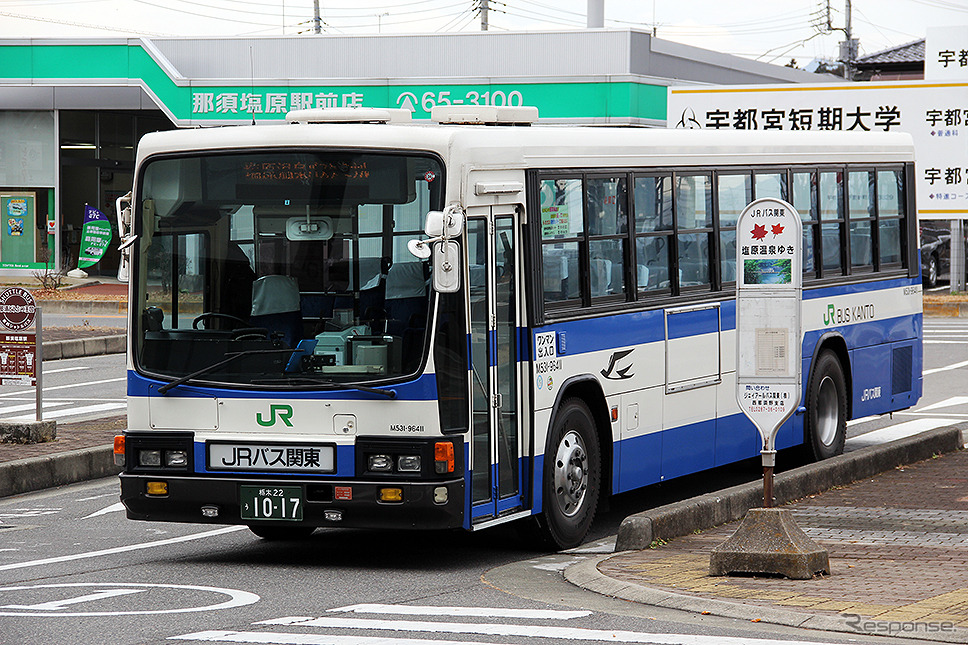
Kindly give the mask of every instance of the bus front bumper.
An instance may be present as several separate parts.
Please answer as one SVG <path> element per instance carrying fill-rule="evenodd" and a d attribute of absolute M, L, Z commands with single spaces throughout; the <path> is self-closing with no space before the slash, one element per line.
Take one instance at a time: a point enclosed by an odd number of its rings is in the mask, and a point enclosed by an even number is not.
<path fill-rule="evenodd" d="M 136 474 L 121 473 L 121 499 L 129 519 L 152 521 L 279 526 L 317 526 L 386 529 L 437 529 L 458 528 L 463 525 L 464 501 L 464 479 L 420 483 L 298 480 L 287 479 L 254 481 L 236 478 L 222 478 Z M 302 519 L 298 521 L 288 520 L 247 519 L 242 517 L 242 486 L 257 486 L 264 489 L 298 487 L 301 491 Z M 386 502 L 378 501 L 381 489 L 397 488 L 402 490 L 402 501 Z M 166 494 L 148 494 L 148 482 L 165 482 Z"/>

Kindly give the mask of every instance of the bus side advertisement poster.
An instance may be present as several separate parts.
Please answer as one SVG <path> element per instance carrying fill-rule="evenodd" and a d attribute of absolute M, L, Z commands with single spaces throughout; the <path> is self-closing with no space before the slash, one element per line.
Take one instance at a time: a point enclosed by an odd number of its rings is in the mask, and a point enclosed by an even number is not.
<path fill-rule="evenodd" d="M 766 198 L 754 201 L 744 209 L 737 223 L 737 389 L 736 396 L 740 409 L 757 427 L 763 439 L 764 458 L 773 453 L 775 434 L 784 421 L 796 410 L 800 400 L 801 369 L 802 226 L 799 215 L 791 205 L 781 200 Z"/>

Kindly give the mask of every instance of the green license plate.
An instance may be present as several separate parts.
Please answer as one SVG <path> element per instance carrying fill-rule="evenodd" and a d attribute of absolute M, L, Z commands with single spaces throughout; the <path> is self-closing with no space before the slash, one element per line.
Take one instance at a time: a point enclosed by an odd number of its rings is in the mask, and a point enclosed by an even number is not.
<path fill-rule="evenodd" d="M 240 487 L 241 519 L 246 520 L 278 520 L 299 521 L 303 519 L 303 497 L 302 488 L 297 486 L 248 486 L 244 485 Z"/>

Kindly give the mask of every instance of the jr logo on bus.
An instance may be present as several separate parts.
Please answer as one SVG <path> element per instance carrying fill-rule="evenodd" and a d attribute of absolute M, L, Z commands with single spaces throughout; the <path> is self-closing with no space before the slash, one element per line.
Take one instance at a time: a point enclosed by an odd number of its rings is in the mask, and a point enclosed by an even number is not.
<path fill-rule="evenodd" d="M 846 324 L 872 320 L 875 318 L 875 310 L 873 304 L 859 305 L 850 307 L 838 308 L 831 304 L 827 304 L 827 311 L 824 315 L 823 319 L 825 327 L 836 324 Z"/>
<path fill-rule="evenodd" d="M 271 404 L 269 411 L 269 418 L 266 420 L 261 412 L 256 414 L 256 420 L 259 425 L 265 427 L 270 427 L 276 425 L 277 421 L 281 420 L 287 427 L 294 427 L 290 419 L 293 414 L 293 410 L 290 405 L 276 404 Z"/>

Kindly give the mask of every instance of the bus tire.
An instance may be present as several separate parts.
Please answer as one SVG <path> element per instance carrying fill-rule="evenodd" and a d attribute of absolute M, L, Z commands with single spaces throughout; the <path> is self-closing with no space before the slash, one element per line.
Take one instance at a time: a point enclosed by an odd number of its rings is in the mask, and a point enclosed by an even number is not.
<path fill-rule="evenodd" d="M 812 370 L 807 390 L 805 442 L 808 456 L 816 461 L 829 458 L 843 453 L 846 436 L 847 406 L 847 389 L 842 365 L 836 354 L 828 350 L 824 350 L 820 354 Z"/>
<path fill-rule="evenodd" d="M 597 507 L 601 484 L 601 467 L 600 448 L 593 415 L 583 400 L 569 397 L 558 409 L 553 427 L 546 444 L 543 479 L 543 520 L 541 524 L 546 541 L 552 546 L 559 549 L 571 548 L 580 545 L 590 529 Z"/>
<path fill-rule="evenodd" d="M 251 532 L 263 540 L 272 541 L 297 540 L 305 539 L 311 536 L 317 527 L 311 526 L 297 526 L 287 527 L 273 526 L 249 525 L 248 527 Z"/>

